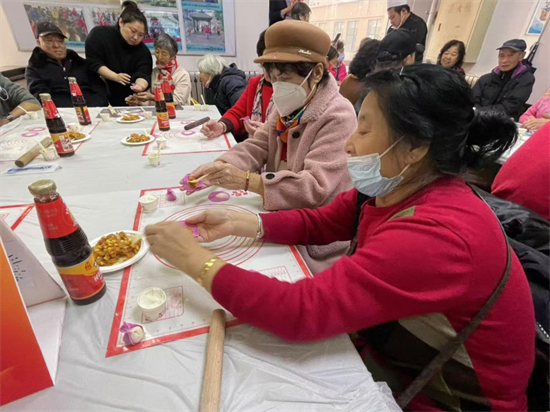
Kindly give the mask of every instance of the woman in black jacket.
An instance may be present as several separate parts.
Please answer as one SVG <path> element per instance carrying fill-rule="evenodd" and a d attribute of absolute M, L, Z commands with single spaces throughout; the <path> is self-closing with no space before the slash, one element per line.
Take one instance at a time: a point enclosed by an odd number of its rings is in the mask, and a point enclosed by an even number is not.
<path fill-rule="evenodd" d="M 94 28 L 87 37 L 85 47 L 86 57 L 90 65 L 91 69 L 95 71 L 107 81 L 110 103 L 115 106 L 126 106 L 125 98 L 134 93 L 142 92 L 148 89 L 152 70 L 152 59 L 150 51 L 142 41 L 148 30 L 146 18 L 133 1 L 125 1 L 122 6 L 123 10 L 116 26 L 112 27 L 106 26 L 99 26 Z"/>
<path fill-rule="evenodd" d="M 241 70 L 239 70 L 235 64 L 227 65 L 225 61 L 221 57 L 214 55 L 206 55 L 198 61 L 198 67 L 200 74 L 200 79 L 205 89 L 205 99 L 207 104 L 215 104 L 222 115 L 232 107 L 233 107 L 240 97 L 247 85 L 246 74 Z"/>

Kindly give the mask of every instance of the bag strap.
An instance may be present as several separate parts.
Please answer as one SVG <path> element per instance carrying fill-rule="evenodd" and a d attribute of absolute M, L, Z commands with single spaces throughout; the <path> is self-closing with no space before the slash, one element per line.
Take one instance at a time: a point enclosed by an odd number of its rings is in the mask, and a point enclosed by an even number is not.
<path fill-rule="evenodd" d="M 471 335 L 492 308 L 504 289 L 511 273 L 511 249 L 508 238 L 502 225 L 497 218 L 506 243 L 507 253 L 507 264 L 502 278 L 490 297 L 479 311 L 465 327 L 452 339 L 445 344 L 442 349 L 421 372 L 417 377 L 400 395 L 397 400 L 397 404 L 403 410 L 417 394 L 428 384 L 435 374 L 439 372 L 447 361 L 453 356 L 460 347 Z M 490 208 L 490 207 L 481 196 L 474 187 L 470 186 L 476 195 Z"/>

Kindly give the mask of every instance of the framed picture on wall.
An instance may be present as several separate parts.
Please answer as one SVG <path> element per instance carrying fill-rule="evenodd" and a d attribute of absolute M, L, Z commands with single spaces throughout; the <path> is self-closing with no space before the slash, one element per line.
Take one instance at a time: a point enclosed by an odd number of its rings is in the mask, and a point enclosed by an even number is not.
<path fill-rule="evenodd" d="M 540 35 L 542 32 L 545 24 L 550 16 L 550 0 L 539 0 L 537 4 L 533 15 L 527 30 L 526 35 Z"/>

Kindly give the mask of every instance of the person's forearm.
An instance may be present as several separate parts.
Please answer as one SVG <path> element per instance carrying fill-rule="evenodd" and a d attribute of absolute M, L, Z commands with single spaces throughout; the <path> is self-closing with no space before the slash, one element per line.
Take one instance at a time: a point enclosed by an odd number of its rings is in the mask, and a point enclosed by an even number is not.
<path fill-rule="evenodd" d="M 98 74 L 107 80 L 118 82 L 118 74 L 111 70 L 106 66 L 99 67 Z"/>
<path fill-rule="evenodd" d="M 19 117 L 25 114 L 30 111 L 31 112 L 41 110 L 41 106 L 31 101 L 26 101 L 28 102 L 23 102 L 17 107 L 10 112 L 10 114 L 14 119 Z"/>
<path fill-rule="evenodd" d="M 137 84 L 135 85 L 142 86 L 140 87 L 144 90 L 147 90 L 149 86 L 149 85 L 148 81 L 142 78 L 138 78 L 135 83 Z"/>
<path fill-rule="evenodd" d="M 263 199 L 264 195 L 264 188 L 265 188 L 262 177 L 259 174 L 253 173 L 250 176 L 249 190 L 253 192 L 254 193 L 259 194 Z"/>

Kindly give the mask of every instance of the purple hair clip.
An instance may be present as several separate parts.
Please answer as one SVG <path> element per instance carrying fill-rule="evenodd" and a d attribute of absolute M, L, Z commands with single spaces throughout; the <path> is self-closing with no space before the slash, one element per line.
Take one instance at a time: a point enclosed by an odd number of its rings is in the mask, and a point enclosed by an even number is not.
<path fill-rule="evenodd" d="M 145 331 L 142 325 L 136 324 L 131 323 L 123 322 L 123 324 L 120 328 L 120 330 L 123 334 L 123 340 L 126 345 L 135 345 L 142 341 L 145 337 Z"/>
<path fill-rule="evenodd" d="M 166 196 L 168 201 L 172 202 L 177 200 L 177 196 L 176 195 L 172 189 L 167 189 L 167 191 Z"/>
<path fill-rule="evenodd" d="M 189 173 L 183 177 L 183 178 L 180 182 L 180 183 L 187 194 L 191 194 L 195 192 L 196 191 L 206 188 L 207 186 L 201 181 L 197 183 L 193 183 L 195 179 L 196 178 L 192 177 Z M 192 182 L 190 182 L 189 183 L 190 177 Z"/>

